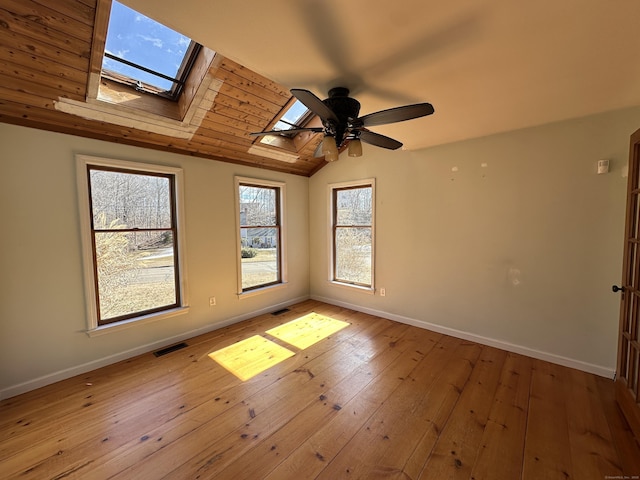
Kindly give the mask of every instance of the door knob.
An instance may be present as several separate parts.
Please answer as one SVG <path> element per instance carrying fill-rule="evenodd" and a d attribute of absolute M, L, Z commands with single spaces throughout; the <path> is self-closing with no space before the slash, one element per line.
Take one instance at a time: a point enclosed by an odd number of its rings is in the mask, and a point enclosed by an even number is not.
<path fill-rule="evenodd" d="M 616 286 L 618 285 L 614 285 L 612 286 L 612 290 L 614 293 L 618 293 L 616 292 L 620 291 L 624 292 L 625 290 L 624 286 L 620 287 Z"/>

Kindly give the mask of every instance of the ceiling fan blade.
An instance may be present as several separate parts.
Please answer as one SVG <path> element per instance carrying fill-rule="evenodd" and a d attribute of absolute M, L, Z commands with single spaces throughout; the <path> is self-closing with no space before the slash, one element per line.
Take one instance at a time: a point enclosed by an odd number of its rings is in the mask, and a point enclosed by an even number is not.
<path fill-rule="evenodd" d="M 287 134 L 285 135 L 291 134 L 295 134 L 303 132 L 311 132 L 318 133 L 323 132 L 323 128 L 319 127 L 315 127 L 311 128 L 299 128 L 284 130 L 275 130 L 259 132 L 252 132 L 247 135 L 254 136 L 274 135 Z"/>
<path fill-rule="evenodd" d="M 380 147 L 388 149 L 395 150 L 402 147 L 402 143 L 392 138 L 369 131 L 365 130 L 360 132 L 359 137 L 364 142 Z"/>
<path fill-rule="evenodd" d="M 337 123 L 338 119 L 335 113 L 319 99 L 316 95 L 309 91 L 304 89 L 292 89 L 291 93 L 312 112 L 319 116 L 323 122 L 331 120 Z"/>
<path fill-rule="evenodd" d="M 421 103 L 393 108 L 372 113 L 359 118 L 353 124 L 366 127 L 399 122 L 434 114 L 434 109 L 432 105 L 428 103 Z"/>

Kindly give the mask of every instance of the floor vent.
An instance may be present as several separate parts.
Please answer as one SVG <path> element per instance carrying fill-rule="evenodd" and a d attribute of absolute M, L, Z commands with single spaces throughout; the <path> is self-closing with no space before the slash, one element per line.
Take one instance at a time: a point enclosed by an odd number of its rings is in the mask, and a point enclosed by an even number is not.
<path fill-rule="evenodd" d="M 271 314 L 275 316 L 280 315 L 282 314 L 290 311 L 291 310 L 287 308 L 283 308 L 283 309 L 278 310 L 271 313 Z"/>
<path fill-rule="evenodd" d="M 157 357 L 159 357 L 167 354 L 184 348 L 188 346 L 185 342 L 181 342 L 183 343 L 176 344 L 159 350 L 152 353 Z"/>

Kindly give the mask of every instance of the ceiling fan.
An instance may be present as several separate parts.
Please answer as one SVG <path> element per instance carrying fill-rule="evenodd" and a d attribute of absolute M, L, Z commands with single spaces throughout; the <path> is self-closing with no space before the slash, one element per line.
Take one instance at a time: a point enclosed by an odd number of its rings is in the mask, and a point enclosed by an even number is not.
<path fill-rule="evenodd" d="M 400 148 L 402 143 L 392 138 L 370 131 L 367 127 L 399 122 L 434 114 L 434 107 L 428 103 L 412 104 L 379 111 L 359 117 L 360 103 L 355 99 L 349 96 L 349 90 L 344 87 L 336 87 L 329 90 L 327 99 L 322 100 L 310 91 L 303 89 L 292 89 L 291 93 L 313 113 L 321 119 L 323 127 L 306 127 L 250 133 L 251 136 L 290 134 L 309 131 L 317 133 L 324 133 L 323 141 L 316 152 L 316 156 L 325 156 L 326 161 L 334 161 L 338 159 L 338 151 L 348 140 L 349 144 L 349 156 L 362 156 L 361 141 L 380 147 L 393 150 Z"/>

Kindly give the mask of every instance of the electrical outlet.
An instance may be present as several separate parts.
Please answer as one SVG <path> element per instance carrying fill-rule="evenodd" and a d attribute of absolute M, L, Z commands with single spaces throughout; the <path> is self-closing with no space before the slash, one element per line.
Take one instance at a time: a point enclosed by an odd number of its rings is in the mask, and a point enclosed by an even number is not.
<path fill-rule="evenodd" d="M 380 288 L 379 293 L 380 291 L 380 296 L 384 297 L 385 295 L 386 297 L 386 289 L 384 288 Z"/>
<path fill-rule="evenodd" d="M 211 306 L 215 306 L 216 304 L 216 298 L 214 297 L 210 297 L 209 300 L 209 305 Z"/>

